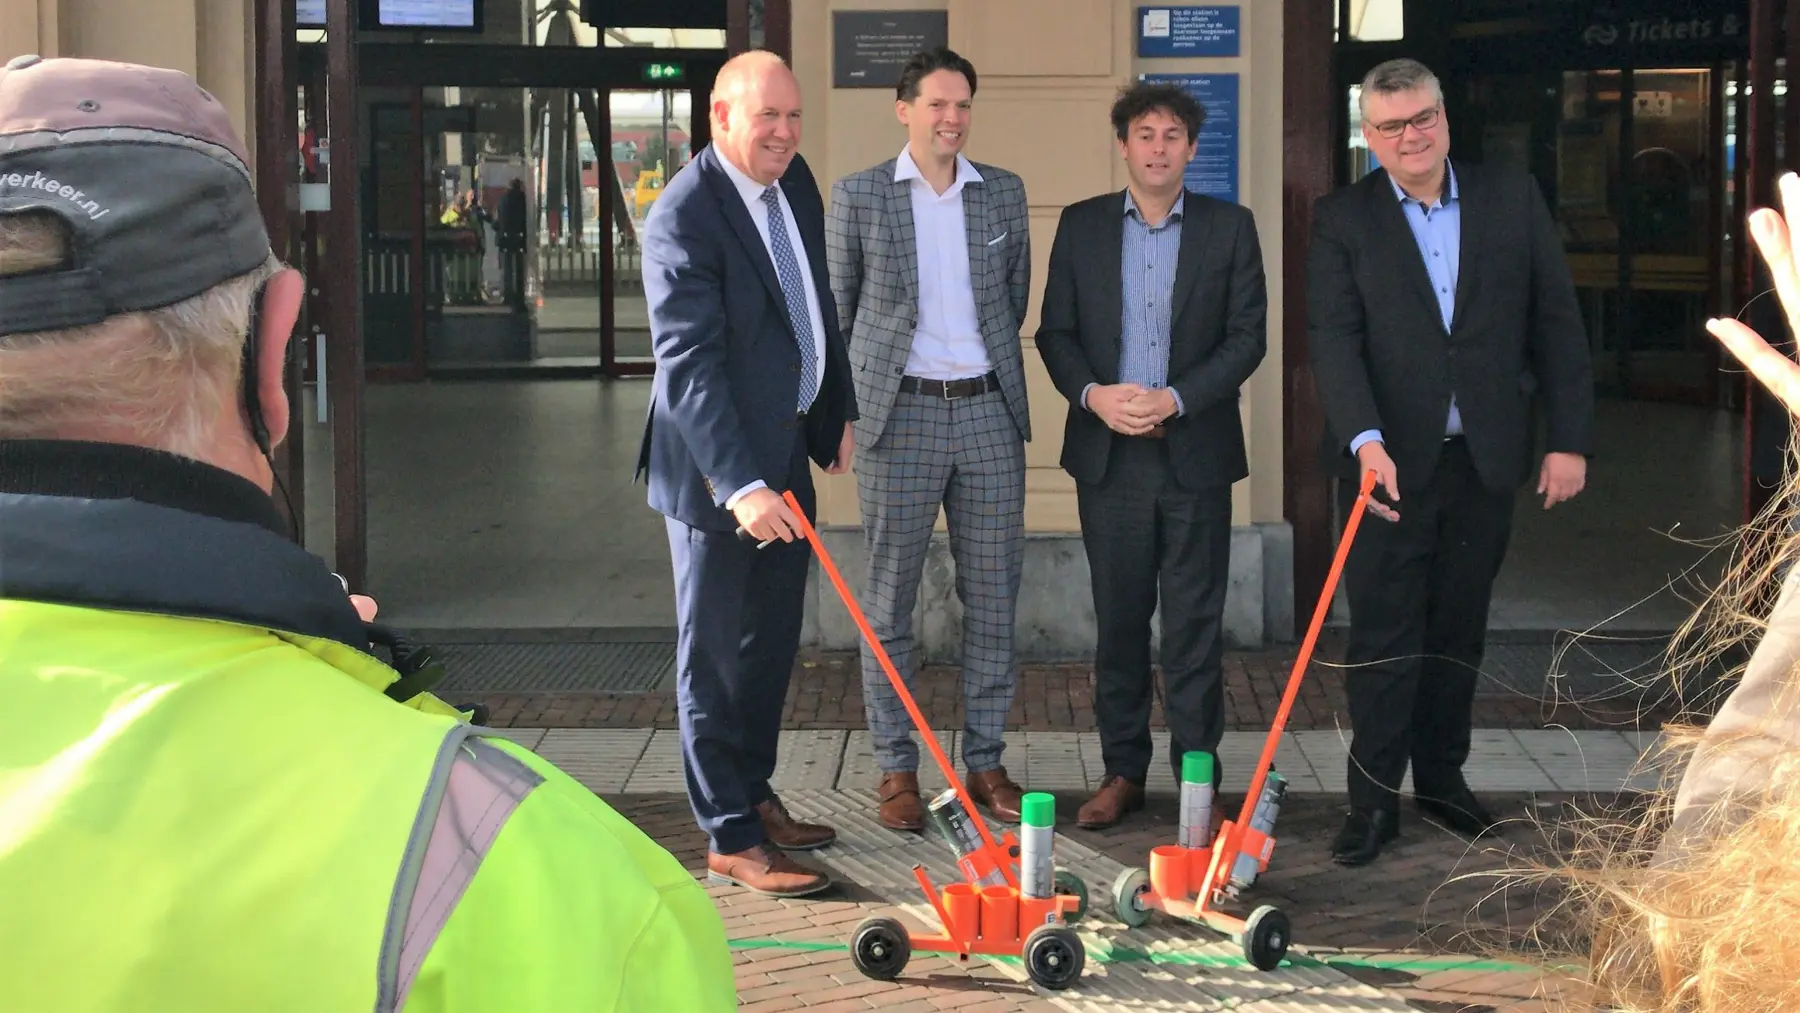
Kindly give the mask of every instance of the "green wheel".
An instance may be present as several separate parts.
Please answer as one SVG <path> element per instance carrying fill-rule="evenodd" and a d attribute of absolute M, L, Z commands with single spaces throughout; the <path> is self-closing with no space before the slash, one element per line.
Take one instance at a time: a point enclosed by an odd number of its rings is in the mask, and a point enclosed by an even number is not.
<path fill-rule="evenodd" d="M 1064 914 L 1065 923 L 1075 923 L 1085 914 L 1088 904 L 1088 891 L 1085 882 L 1071 870 L 1064 868 L 1056 868 L 1054 878 L 1054 892 L 1059 895 L 1069 895 L 1077 898 L 1077 905 L 1073 910 Z"/>
<path fill-rule="evenodd" d="M 1140 868 L 1127 870 L 1118 877 L 1112 889 L 1116 915 L 1121 922 L 1130 927 L 1141 927 L 1150 920 L 1151 910 L 1141 902 L 1150 889 L 1148 872 Z"/>

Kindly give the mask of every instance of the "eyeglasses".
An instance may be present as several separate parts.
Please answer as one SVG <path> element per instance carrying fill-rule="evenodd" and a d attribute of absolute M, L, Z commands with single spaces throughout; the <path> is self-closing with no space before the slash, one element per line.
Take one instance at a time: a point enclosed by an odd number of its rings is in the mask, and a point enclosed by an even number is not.
<path fill-rule="evenodd" d="M 1408 119 L 1393 120 L 1370 125 L 1380 136 L 1391 139 L 1400 137 L 1409 125 L 1423 132 L 1432 129 L 1439 120 L 1441 113 L 1441 106 L 1434 106 Z"/>

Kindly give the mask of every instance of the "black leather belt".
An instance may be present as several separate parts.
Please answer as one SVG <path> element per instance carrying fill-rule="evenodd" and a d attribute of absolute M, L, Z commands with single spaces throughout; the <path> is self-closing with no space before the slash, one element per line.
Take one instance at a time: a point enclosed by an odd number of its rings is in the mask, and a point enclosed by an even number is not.
<path fill-rule="evenodd" d="M 899 387 L 900 393 L 919 394 L 949 400 L 980 395 L 1000 389 L 997 373 L 991 371 L 983 376 L 946 381 L 926 379 L 909 375 L 903 377 Z"/>

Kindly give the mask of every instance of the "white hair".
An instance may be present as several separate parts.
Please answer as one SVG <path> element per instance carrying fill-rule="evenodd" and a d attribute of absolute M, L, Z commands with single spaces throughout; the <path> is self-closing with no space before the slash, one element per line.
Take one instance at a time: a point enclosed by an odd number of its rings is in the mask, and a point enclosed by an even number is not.
<path fill-rule="evenodd" d="M 1371 95 L 1388 96 L 1423 88 L 1429 90 L 1441 106 L 1443 99 L 1441 83 L 1434 73 L 1421 62 L 1407 57 L 1382 62 L 1370 70 L 1362 79 L 1359 100 L 1359 115 L 1366 121 L 1368 113 L 1368 103 Z"/>
<path fill-rule="evenodd" d="M 223 407 L 237 396 L 252 301 L 262 283 L 281 268 L 273 255 L 263 265 L 182 302 L 161 309 L 117 315 L 98 324 L 69 329 L 0 336 L 0 439 L 67 439 L 94 432 L 128 437 L 147 446 L 199 459 L 218 436 L 213 429 Z M 0 215 L 0 278 L 60 267 L 69 257 L 70 241 L 61 219 L 44 211 Z"/>
<path fill-rule="evenodd" d="M 709 96 L 709 111 L 714 103 L 724 102 L 729 105 L 734 105 L 741 101 L 744 93 L 757 73 L 772 67 L 787 67 L 786 63 L 779 55 L 767 50 L 749 50 L 731 58 L 723 65 L 717 75 Z M 711 115 L 710 119 L 716 133 L 721 126 L 716 115 Z"/>

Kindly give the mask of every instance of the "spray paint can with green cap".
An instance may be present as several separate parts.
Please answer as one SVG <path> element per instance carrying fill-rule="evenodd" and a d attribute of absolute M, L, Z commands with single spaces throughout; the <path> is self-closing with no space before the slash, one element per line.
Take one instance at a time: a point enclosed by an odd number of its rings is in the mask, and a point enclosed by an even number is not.
<path fill-rule="evenodd" d="M 1048 793 L 1032 792 L 1024 795 L 1021 802 L 1021 823 L 1019 833 L 1020 855 L 1020 893 L 1022 897 L 1042 899 L 1052 897 L 1055 892 L 1054 849 L 1054 796 Z"/>
<path fill-rule="evenodd" d="M 1277 771 L 1270 770 L 1250 820 L 1250 828 L 1267 837 L 1272 836 L 1278 814 L 1285 795 L 1287 781 Z M 1230 884 L 1240 888 L 1247 887 L 1254 883 L 1259 870 L 1261 855 L 1245 850 L 1239 850 L 1230 875 Z"/>
<path fill-rule="evenodd" d="M 1206 751 L 1190 751 L 1183 755 L 1181 769 L 1180 804 L 1178 831 L 1178 844 L 1183 848 L 1200 849 L 1210 845 L 1211 815 L 1214 787 L 1214 756 Z"/>

